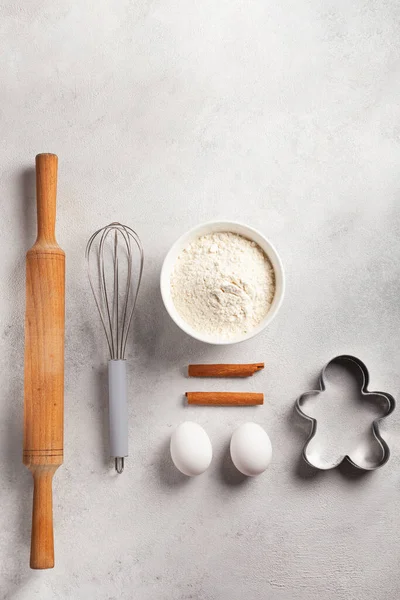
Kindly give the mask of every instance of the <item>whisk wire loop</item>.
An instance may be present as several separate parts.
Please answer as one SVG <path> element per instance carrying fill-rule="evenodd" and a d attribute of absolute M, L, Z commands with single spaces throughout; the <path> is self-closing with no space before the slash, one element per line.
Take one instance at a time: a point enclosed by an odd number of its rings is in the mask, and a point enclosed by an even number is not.
<path fill-rule="evenodd" d="M 89 280 L 106 337 L 111 360 L 124 360 L 129 331 L 136 303 L 142 276 L 144 258 L 142 245 L 140 239 L 134 230 L 118 222 L 114 222 L 107 226 L 96 231 L 89 239 L 86 249 L 86 257 Z M 139 256 L 138 270 L 134 282 L 133 271 L 133 254 L 132 241 L 138 250 Z M 113 269 L 111 290 L 108 283 L 107 272 L 110 262 L 107 254 L 109 245 L 111 249 L 111 264 Z M 96 267 L 98 271 L 94 277 L 91 257 L 95 251 L 97 255 Z M 107 244 L 110 237 L 112 244 Z M 122 276 L 125 282 L 121 285 Z"/>

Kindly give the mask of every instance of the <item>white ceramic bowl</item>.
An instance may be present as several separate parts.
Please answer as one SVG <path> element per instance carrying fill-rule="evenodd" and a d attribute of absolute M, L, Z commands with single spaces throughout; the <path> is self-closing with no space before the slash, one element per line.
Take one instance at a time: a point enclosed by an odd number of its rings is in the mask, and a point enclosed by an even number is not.
<path fill-rule="evenodd" d="M 249 339 L 261 332 L 272 320 L 280 308 L 284 295 L 285 285 L 284 270 L 279 256 L 273 245 L 258 231 L 241 223 L 225 221 L 216 221 L 202 224 L 190 230 L 179 238 L 173 245 L 167 254 L 163 263 L 160 280 L 161 293 L 166 310 L 177 325 L 186 333 L 196 339 L 207 343 L 220 345 L 236 343 Z M 175 307 L 171 293 L 170 281 L 173 268 L 178 256 L 185 247 L 197 237 L 212 233 L 225 231 L 236 233 L 257 243 L 264 251 L 270 260 L 275 272 L 276 289 L 272 304 L 266 316 L 257 327 L 247 333 L 228 340 L 201 333 L 192 328 L 181 316 Z"/>

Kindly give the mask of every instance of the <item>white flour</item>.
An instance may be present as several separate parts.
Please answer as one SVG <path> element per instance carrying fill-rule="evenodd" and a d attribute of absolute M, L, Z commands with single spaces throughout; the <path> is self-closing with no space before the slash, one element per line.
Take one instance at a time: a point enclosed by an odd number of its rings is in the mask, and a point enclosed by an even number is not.
<path fill-rule="evenodd" d="M 178 257 L 171 276 L 171 289 L 173 301 L 181 317 L 197 331 L 227 340 L 248 332 L 255 328 L 267 314 L 273 300 L 275 289 L 275 278 L 273 268 L 267 256 L 257 244 L 237 234 L 229 232 L 220 232 L 199 237 L 189 244 Z"/>

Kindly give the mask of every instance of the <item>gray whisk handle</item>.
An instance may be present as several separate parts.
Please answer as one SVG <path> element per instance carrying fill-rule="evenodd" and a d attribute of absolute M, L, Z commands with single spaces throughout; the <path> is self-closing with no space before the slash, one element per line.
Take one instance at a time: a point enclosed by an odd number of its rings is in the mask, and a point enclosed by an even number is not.
<path fill-rule="evenodd" d="M 128 456 L 128 417 L 127 394 L 127 385 L 126 364 L 126 360 L 109 360 L 108 365 L 109 405 L 109 425 L 110 447 L 110 455 L 113 457 L 124 457 Z"/>

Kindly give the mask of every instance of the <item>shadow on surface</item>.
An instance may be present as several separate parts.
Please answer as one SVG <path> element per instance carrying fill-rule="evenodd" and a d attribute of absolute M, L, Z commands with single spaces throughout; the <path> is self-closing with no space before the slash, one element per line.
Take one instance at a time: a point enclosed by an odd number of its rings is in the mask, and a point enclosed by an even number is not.
<path fill-rule="evenodd" d="M 35 169 L 33 167 L 22 170 L 20 180 L 21 218 L 23 230 L 23 238 L 26 245 L 26 250 L 33 245 L 36 234 L 36 176 Z"/>
<path fill-rule="evenodd" d="M 306 462 L 302 455 L 300 455 L 297 460 L 294 466 L 293 472 L 296 477 L 303 480 L 320 478 L 324 472 L 320 470 L 313 467 Z"/>
<path fill-rule="evenodd" d="M 114 460 L 110 458 L 109 439 L 108 405 L 108 369 L 107 365 L 103 364 L 96 369 L 95 384 L 97 387 L 95 397 L 95 401 L 98 401 L 99 410 L 101 417 L 101 423 L 99 439 L 99 453 L 103 458 L 103 466 L 112 469 L 114 465 Z"/>
<path fill-rule="evenodd" d="M 358 469 L 346 460 L 340 464 L 337 469 L 341 476 L 350 482 L 358 482 L 361 480 L 366 478 L 372 475 L 373 471 L 366 470 L 362 470 Z"/>
<path fill-rule="evenodd" d="M 251 479 L 251 478 L 241 473 L 235 466 L 232 461 L 230 453 L 230 442 L 228 442 L 223 449 L 218 471 L 219 476 L 219 480 L 223 483 L 228 486 L 238 486 L 247 485 Z"/>
<path fill-rule="evenodd" d="M 182 376 L 187 377 L 187 367 L 189 363 L 199 360 L 203 357 L 207 357 L 207 362 L 212 362 L 212 357 L 218 355 L 218 348 L 194 339 L 182 331 L 172 320 L 164 307 L 159 286 L 159 280 L 157 276 L 148 282 L 144 279 L 142 287 L 139 293 L 138 302 L 132 325 L 131 335 L 135 354 L 137 354 L 138 362 L 143 364 L 154 363 L 157 368 L 178 370 Z"/>
<path fill-rule="evenodd" d="M 321 475 L 322 471 L 315 468 L 308 464 L 304 459 L 302 454 L 304 446 L 307 441 L 311 426 L 304 418 L 299 415 L 294 405 L 289 410 L 287 414 L 287 422 L 291 430 L 297 432 L 300 442 L 298 448 L 298 455 L 294 458 L 293 465 L 293 473 L 296 478 L 304 480 L 307 479 L 313 479 Z"/>
<path fill-rule="evenodd" d="M 188 484 L 193 479 L 180 472 L 175 466 L 171 458 L 170 451 L 170 438 L 162 443 L 159 454 L 158 467 L 158 471 L 159 479 L 162 485 L 169 488 L 172 487 L 180 487 Z"/>
<path fill-rule="evenodd" d="M 18 175 L 16 196 L 19 202 L 18 211 L 20 228 L 17 245 L 20 249 L 21 255 L 9 276 L 15 296 L 9 312 L 5 317 L 5 326 L 2 332 L 3 343 L 7 346 L 7 369 L 10 375 L 10 386 L 5 393 L 7 398 L 5 404 L 8 408 L 7 426 L 1 440 L 0 451 L 4 461 L 4 471 L 8 482 L 7 493 L 15 499 L 15 509 L 17 525 L 13 532 L 14 536 L 10 538 L 10 553 L 8 557 L 3 557 L 7 565 L 7 577 L 1 587 L 1 597 L 11 600 L 26 583 L 34 577 L 34 572 L 29 570 L 29 562 L 33 485 L 32 476 L 22 462 L 24 410 L 24 323 L 25 301 L 25 253 L 33 244 L 35 239 L 36 219 L 35 185 L 36 179 L 34 168 L 25 169 Z"/>

